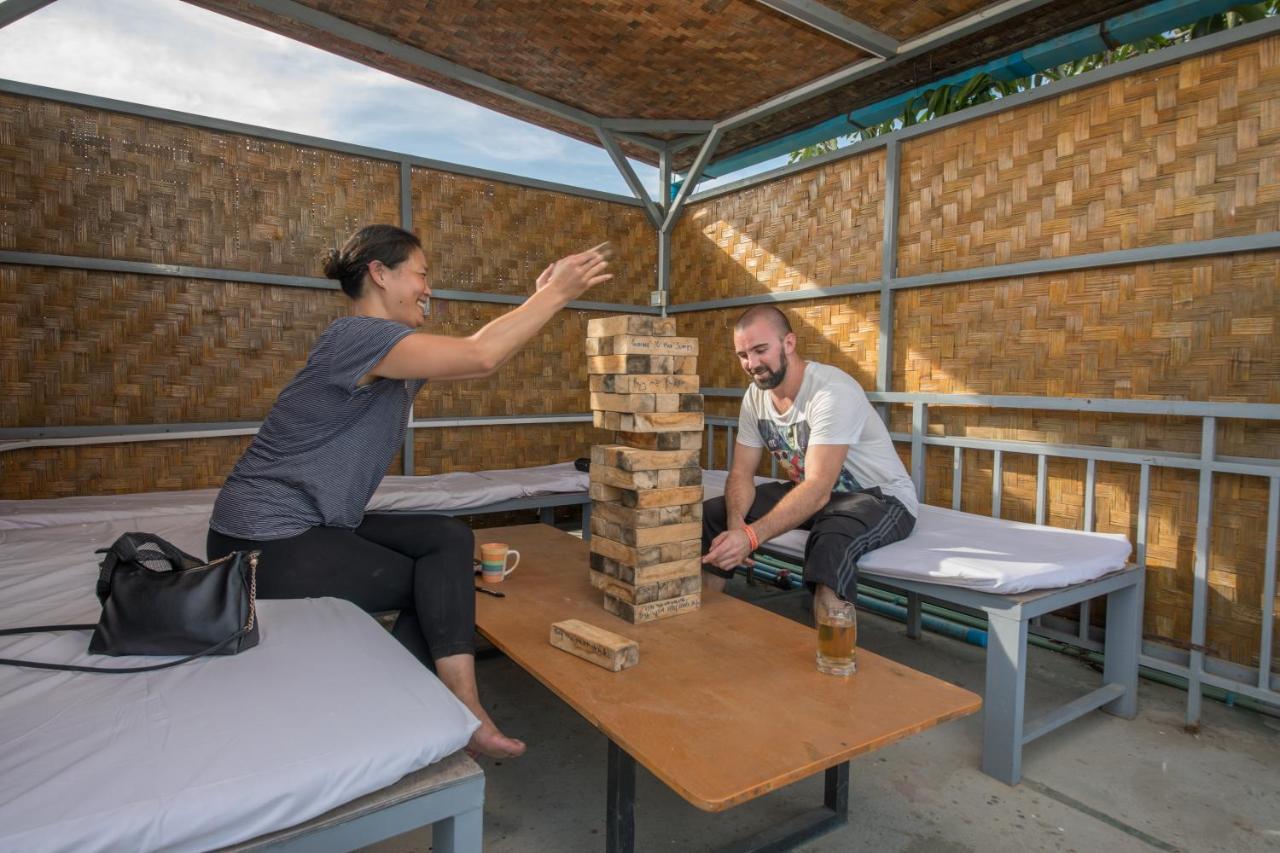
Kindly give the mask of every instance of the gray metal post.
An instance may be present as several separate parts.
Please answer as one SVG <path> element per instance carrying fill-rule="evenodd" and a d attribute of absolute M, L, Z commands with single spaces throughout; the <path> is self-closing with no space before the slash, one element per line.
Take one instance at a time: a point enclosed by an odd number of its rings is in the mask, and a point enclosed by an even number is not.
<path fill-rule="evenodd" d="M 1262 601 L 1260 652 L 1259 659 L 1258 688 L 1265 690 L 1270 688 L 1275 595 L 1276 591 L 1276 557 L 1278 530 L 1280 526 L 1280 477 L 1272 477 L 1269 481 L 1269 499 L 1264 566 L 1264 579 Z"/>
<path fill-rule="evenodd" d="M 1204 670 L 1204 656 L 1207 625 L 1207 606 L 1208 590 L 1207 569 L 1209 549 L 1213 473 L 1211 466 L 1215 455 L 1216 417 L 1203 417 L 1202 422 L 1201 463 L 1197 512 L 1197 526 L 1194 550 L 1194 571 L 1190 652 L 1188 667 L 1188 692 L 1185 724 L 1191 728 L 1199 725 L 1201 705 L 1201 681 Z"/>
<path fill-rule="evenodd" d="M 915 403 L 912 407 L 911 458 L 911 474 L 919 500 L 924 500 L 925 476 L 925 455 L 924 440 L 928 419 L 927 415 L 928 407 L 926 403 Z"/>
<path fill-rule="evenodd" d="M 665 213 L 672 202 L 671 195 L 671 155 L 669 151 L 662 151 L 659 156 L 659 208 L 662 212 L 660 220 L 656 225 L 658 243 L 657 248 L 658 253 L 657 288 L 661 302 L 661 316 L 667 316 L 667 306 L 670 301 L 671 275 L 671 239 L 672 229 L 665 228 Z"/>
<path fill-rule="evenodd" d="M 1103 711 L 1131 720 L 1137 713 L 1137 694 L 1142 628 L 1144 578 L 1134 585 L 1113 591 L 1107 596 L 1103 683 L 1123 686 L 1124 694 L 1100 707 Z M 1087 601 L 1082 603 L 1082 639 L 1088 627 Z"/>
<path fill-rule="evenodd" d="M 963 460 L 963 448 L 956 446 L 953 450 L 952 500 L 952 509 L 957 511 L 961 510 L 962 498 Z"/>
<path fill-rule="evenodd" d="M 900 143 L 895 139 L 887 143 L 883 203 L 881 278 L 879 309 L 879 329 L 876 382 L 877 391 L 889 391 L 891 387 L 893 367 L 893 293 L 890 285 L 897 272 L 897 245 L 900 157 Z M 887 426 L 889 422 L 889 406 L 883 404 L 880 408 L 881 416 Z"/>
<path fill-rule="evenodd" d="M 982 771 L 1009 785 L 1017 784 L 1021 775 L 1021 755 L 1023 739 L 1028 622 L 1017 614 L 1010 615 L 989 611 L 985 690 L 983 700 L 983 742 Z"/>
<path fill-rule="evenodd" d="M 400 161 L 399 168 L 400 213 L 401 227 L 407 231 L 413 232 L 412 189 L 412 165 L 407 161 Z M 409 405 L 408 422 L 403 440 L 402 459 L 402 473 L 407 476 L 415 474 L 414 445 L 415 429 L 413 425 L 414 421 L 413 402 Z"/>

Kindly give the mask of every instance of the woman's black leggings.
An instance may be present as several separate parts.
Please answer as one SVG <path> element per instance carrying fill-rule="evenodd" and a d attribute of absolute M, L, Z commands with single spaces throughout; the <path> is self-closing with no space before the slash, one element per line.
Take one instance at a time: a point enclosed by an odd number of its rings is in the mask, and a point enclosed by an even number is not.
<path fill-rule="evenodd" d="M 258 596 L 263 599 L 288 599 L 329 596 L 349 600 L 368 612 L 401 611 L 391 633 L 423 663 L 432 667 L 434 659 L 461 653 L 474 653 L 475 600 L 473 559 L 474 535 L 467 525 L 451 517 L 422 514 L 368 514 L 356 530 L 318 526 L 291 538 L 260 541 L 235 538 L 210 529 L 207 538 L 207 555 L 212 560 L 236 550 L 261 550 L 257 582 Z"/>

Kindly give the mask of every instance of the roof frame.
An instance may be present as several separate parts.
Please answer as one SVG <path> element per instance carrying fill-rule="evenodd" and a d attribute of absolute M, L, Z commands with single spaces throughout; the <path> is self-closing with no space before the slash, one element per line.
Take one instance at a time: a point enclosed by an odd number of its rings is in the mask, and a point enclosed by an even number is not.
<path fill-rule="evenodd" d="M 900 43 L 891 36 L 848 17 L 815 0 L 755 0 L 759 3 L 829 36 L 880 58 L 885 58 L 895 55 L 900 50 Z"/>
<path fill-rule="evenodd" d="M 0 29 L 51 4 L 55 0 L 5 0 L 0 6 Z"/>

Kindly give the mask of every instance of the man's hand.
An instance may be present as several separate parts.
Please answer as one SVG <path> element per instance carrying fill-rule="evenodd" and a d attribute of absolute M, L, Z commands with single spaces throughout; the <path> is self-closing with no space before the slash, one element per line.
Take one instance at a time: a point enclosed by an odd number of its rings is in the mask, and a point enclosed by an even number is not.
<path fill-rule="evenodd" d="M 702 559 L 702 563 L 712 565 L 724 571 L 730 571 L 741 565 L 752 565 L 753 561 L 749 560 L 752 549 L 748 535 L 742 528 L 735 528 L 723 532 L 716 537 L 707 553 Z"/>

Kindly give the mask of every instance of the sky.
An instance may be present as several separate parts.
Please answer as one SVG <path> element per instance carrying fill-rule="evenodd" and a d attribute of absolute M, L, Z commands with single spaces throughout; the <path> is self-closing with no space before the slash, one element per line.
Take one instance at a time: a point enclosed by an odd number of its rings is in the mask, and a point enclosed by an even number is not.
<path fill-rule="evenodd" d="M 630 190 L 606 153 L 598 148 L 177 0 L 60 0 L 0 30 L 0 78 L 51 87 L 385 149 L 490 170 L 631 196 Z M 704 189 L 784 164 L 778 159 L 699 186 Z M 634 161 L 632 165 L 650 193 L 656 195 L 657 169 Z"/>

